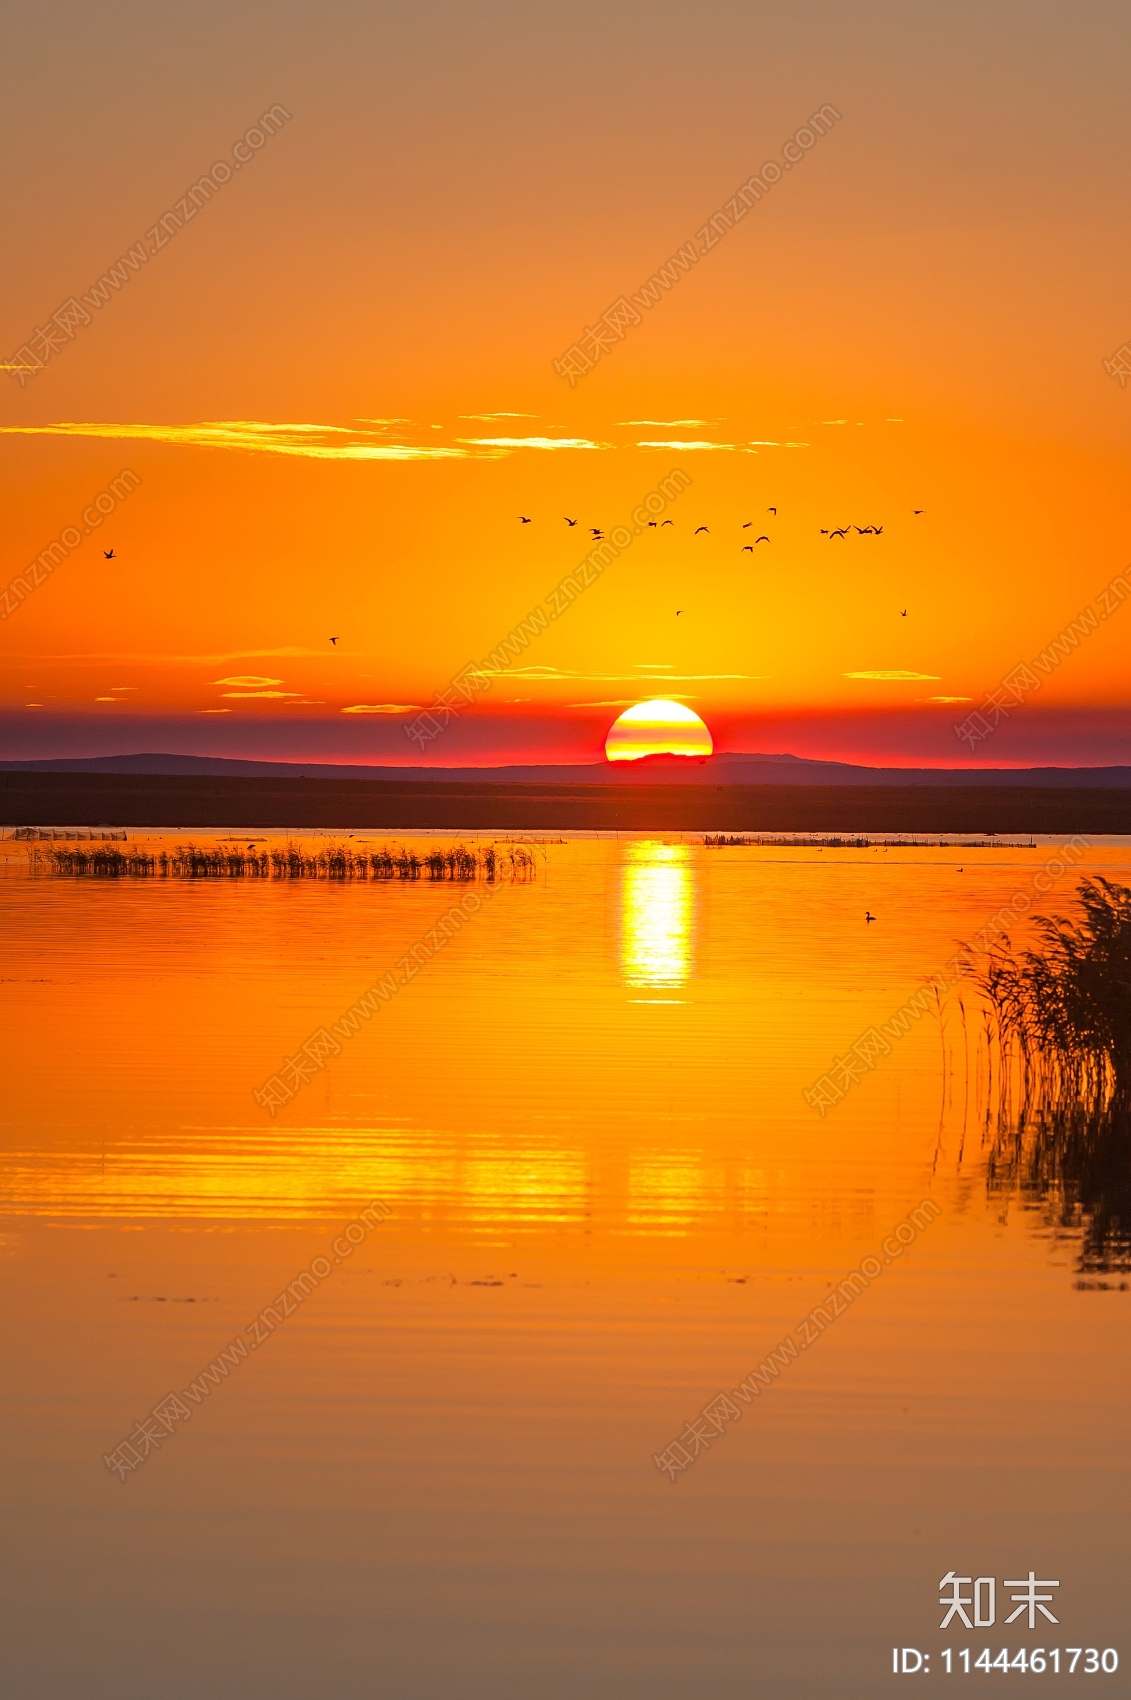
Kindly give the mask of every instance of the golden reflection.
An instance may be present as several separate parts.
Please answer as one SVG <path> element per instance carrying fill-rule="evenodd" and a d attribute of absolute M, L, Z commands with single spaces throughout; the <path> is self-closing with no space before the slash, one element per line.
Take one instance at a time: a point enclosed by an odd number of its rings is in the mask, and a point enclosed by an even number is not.
<path fill-rule="evenodd" d="M 628 845 L 623 872 L 621 928 L 621 969 L 626 983 L 634 987 L 675 988 L 685 985 L 691 973 L 694 920 L 694 887 L 688 845 L 641 842 Z"/>

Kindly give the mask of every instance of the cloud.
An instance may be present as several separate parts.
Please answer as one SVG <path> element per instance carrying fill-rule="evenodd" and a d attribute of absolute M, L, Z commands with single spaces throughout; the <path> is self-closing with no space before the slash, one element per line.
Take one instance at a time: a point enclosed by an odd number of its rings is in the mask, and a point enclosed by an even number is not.
<path fill-rule="evenodd" d="M 345 707 L 340 711 L 345 714 L 377 714 L 392 715 L 416 712 L 422 712 L 421 705 L 410 704 L 386 703 L 384 704 L 358 704 Z"/>
<path fill-rule="evenodd" d="M 553 450 L 571 449 L 576 450 L 595 450 L 608 449 L 610 445 L 581 438 L 515 437 L 501 437 L 492 439 L 456 439 L 462 444 L 502 450 L 524 449 Z"/>
<path fill-rule="evenodd" d="M 93 699 L 96 702 L 115 702 L 119 700 L 111 696 L 100 696 Z"/>
<path fill-rule="evenodd" d="M 917 700 L 943 704 L 951 704 L 969 702 L 973 700 L 970 696 L 951 695 L 936 695 L 923 699 Z"/>
<path fill-rule="evenodd" d="M 229 714 L 233 711 L 228 708 L 209 708 L 196 711 L 201 714 Z"/>
<path fill-rule="evenodd" d="M 254 675 L 237 675 L 225 677 L 212 682 L 215 684 L 249 688 L 271 687 L 281 685 L 284 681 L 277 678 Z"/>
<path fill-rule="evenodd" d="M 480 413 L 468 415 L 460 415 L 460 419 L 485 422 L 494 422 L 505 419 L 538 418 L 536 414 L 529 413 L 501 411 L 490 413 Z"/>
<path fill-rule="evenodd" d="M 720 421 L 716 420 L 691 419 L 659 420 L 655 419 L 638 419 L 634 420 L 617 422 L 620 426 L 645 426 L 667 428 L 677 428 L 681 427 L 696 428 L 707 428 Z"/>
<path fill-rule="evenodd" d="M 0 426 L 0 434 L 35 434 L 154 441 L 175 445 L 238 450 L 327 460 L 400 461 L 472 458 L 464 448 L 394 444 L 378 433 L 330 425 L 299 423 L 274 424 L 256 421 L 221 421 L 181 425 L 59 422 L 41 426 Z"/>
<path fill-rule="evenodd" d="M 664 671 L 662 678 L 632 673 L 595 673 L 537 665 L 494 670 L 481 667 L 468 668 L 469 674 L 492 678 L 499 677 L 505 672 L 507 676 L 521 678 L 526 682 L 556 682 L 560 681 L 615 682 L 641 684 L 676 682 L 698 682 L 724 680 L 757 680 L 769 675 L 749 675 L 734 673 L 723 673 L 704 675 L 679 675 Z"/>
<path fill-rule="evenodd" d="M 842 677 L 858 680 L 884 682 L 935 681 L 941 677 L 936 675 L 928 675 L 920 672 L 905 670 L 876 670 L 866 671 L 845 672 Z"/>
<path fill-rule="evenodd" d="M 569 709 L 584 709 L 601 707 L 606 708 L 616 707 L 621 708 L 633 706 L 641 700 L 639 697 L 629 697 L 621 699 L 614 699 L 566 704 Z M 681 693 L 672 693 L 663 700 L 682 701 L 700 700 L 700 698 Z"/>
<path fill-rule="evenodd" d="M 266 699 L 301 699 L 301 692 L 297 692 L 273 690 L 241 690 L 223 692 L 224 698 L 235 699 L 247 699 L 251 698 Z"/>
<path fill-rule="evenodd" d="M 662 440 L 658 441 L 639 441 L 636 446 L 643 449 L 657 449 L 681 451 L 710 451 L 751 452 L 737 445 L 704 440 Z"/>

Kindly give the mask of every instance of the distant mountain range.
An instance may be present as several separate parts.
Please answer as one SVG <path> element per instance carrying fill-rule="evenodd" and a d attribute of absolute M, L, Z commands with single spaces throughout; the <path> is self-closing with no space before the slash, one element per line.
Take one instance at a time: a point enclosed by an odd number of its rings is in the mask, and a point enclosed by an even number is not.
<path fill-rule="evenodd" d="M 679 783 L 717 786 L 950 786 L 1131 788 L 1131 766 L 930 769 L 926 768 L 874 767 L 808 759 L 786 754 L 721 754 L 706 759 L 656 755 L 627 763 L 513 765 L 490 767 L 417 767 L 261 761 L 142 752 L 135 755 L 0 762 L 0 771 L 22 772 L 213 776 L 407 783 L 414 781 L 455 784 L 650 785 Z"/>

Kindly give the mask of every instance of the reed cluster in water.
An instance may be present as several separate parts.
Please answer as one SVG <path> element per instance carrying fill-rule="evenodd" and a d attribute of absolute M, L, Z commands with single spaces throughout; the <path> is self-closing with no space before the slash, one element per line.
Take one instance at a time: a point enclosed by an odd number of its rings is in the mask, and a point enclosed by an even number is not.
<path fill-rule="evenodd" d="M 139 848 L 57 848 L 31 851 L 32 866 L 60 875 L 207 878 L 389 880 L 473 881 L 481 875 L 488 881 L 532 878 L 536 865 L 533 850 L 522 844 L 467 846 L 460 844 L 419 853 L 398 845 L 369 852 L 344 844 L 332 844 L 314 851 L 289 843 L 280 849 L 262 850 L 196 845 L 190 842 L 168 851 L 149 852 Z"/>
<path fill-rule="evenodd" d="M 1007 942 L 992 951 L 976 977 L 986 1002 L 987 1042 L 997 1053 L 1002 1092 L 1015 1080 L 1021 1093 L 1019 1108 L 1039 1104 L 1044 1108 L 1131 1108 L 1131 890 L 1099 877 L 1082 881 L 1077 894 L 1081 912 L 1077 920 L 1044 916 L 1035 920 L 1037 947 L 1017 951 Z"/>

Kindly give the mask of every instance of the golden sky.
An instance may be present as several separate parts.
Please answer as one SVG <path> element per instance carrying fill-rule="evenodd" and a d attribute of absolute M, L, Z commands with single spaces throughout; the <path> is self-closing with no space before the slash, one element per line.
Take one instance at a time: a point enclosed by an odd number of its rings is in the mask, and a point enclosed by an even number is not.
<path fill-rule="evenodd" d="M 1127 105 L 1121 84 L 1131 19 L 1108 5 L 953 5 L 353 6 L 331 4 L 148 15 L 126 5 L 22 11 L 10 47 L 20 70 L 3 118 L 21 165 L 6 190 L 10 268 L 0 337 L 10 371 L 0 386 L 5 550 L 0 648 L 0 726 L 11 757 L 155 750 L 407 762 L 596 759 L 622 708 L 654 695 L 688 702 L 713 730 L 715 747 L 927 763 L 1131 760 L 1124 607 L 1100 595 L 1127 564 L 1129 394 L 1104 365 L 1128 339 Z M 987 738 L 967 747 L 953 726 L 1080 618 L 1084 624 Z M 480 687 L 426 746 L 403 730 L 470 662 Z M 545 620 L 506 666 L 490 656 L 538 608 Z M 676 470 L 683 477 L 650 528 L 641 505 Z M 629 539 L 593 571 L 588 551 L 621 524 Z M 579 345 L 595 357 L 573 383 L 554 365 Z"/>

